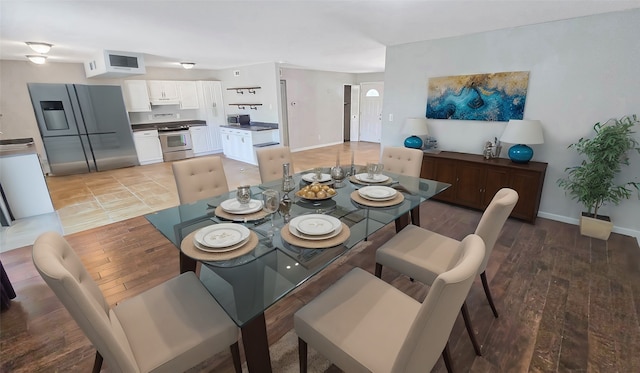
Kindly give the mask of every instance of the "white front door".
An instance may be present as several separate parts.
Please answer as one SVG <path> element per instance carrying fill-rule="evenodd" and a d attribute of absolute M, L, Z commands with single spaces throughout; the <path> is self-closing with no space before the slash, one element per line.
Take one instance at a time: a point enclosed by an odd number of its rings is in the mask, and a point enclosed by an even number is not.
<path fill-rule="evenodd" d="M 382 110 L 383 100 L 383 94 L 384 82 L 377 82 L 375 83 L 362 83 L 360 93 L 360 110 L 361 114 L 360 119 L 359 141 L 363 141 L 381 143 L 381 137 Z"/>

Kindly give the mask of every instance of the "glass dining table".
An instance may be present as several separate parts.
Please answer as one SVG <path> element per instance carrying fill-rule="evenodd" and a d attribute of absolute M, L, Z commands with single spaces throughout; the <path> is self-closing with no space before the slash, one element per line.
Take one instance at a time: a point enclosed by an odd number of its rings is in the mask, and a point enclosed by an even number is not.
<path fill-rule="evenodd" d="M 336 246 L 318 249 L 294 246 L 281 236 L 280 230 L 286 224 L 284 214 L 276 213 L 273 217 L 277 229 L 275 235 L 269 234 L 271 223 L 268 217 L 256 220 L 236 221 L 255 233 L 258 241 L 254 249 L 243 255 L 228 260 L 210 261 L 195 260 L 180 249 L 180 272 L 195 271 L 196 263 L 200 261 L 200 279 L 207 289 L 241 330 L 247 365 L 250 372 L 269 372 L 271 367 L 264 311 L 325 268 L 360 242 L 387 225 L 395 222 L 397 231 L 410 222 L 408 218 L 411 211 L 416 212 L 421 203 L 448 188 L 449 184 L 436 181 L 383 172 L 389 178 L 386 184 L 402 194 L 404 199 L 396 205 L 385 207 L 370 207 L 356 201 L 352 196 L 353 192 L 368 185 L 352 176 L 342 182 L 343 186 L 335 189 L 337 193 L 331 198 L 318 201 L 297 197 L 294 190 L 288 194 L 291 199 L 290 218 L 307 214 L 326 214 L 339 219 L 351 231 L 345 242 Z M 144 216 L 147 220 L 179 249 L 185 238 L 201 228 L 215 224 L 228 223 L 227 219 L 217 216 L 216 209 L 224 201 L 235 198 L 235 190 L 224 195 L 166 209 Z M 268 189 L 278 190 L 283 196 L 281 179 L 251 187 L 252 198 L 261 200 L 261 193 Z M 306 172 L 293 175 L 297 191 L 308 184 Z"/>

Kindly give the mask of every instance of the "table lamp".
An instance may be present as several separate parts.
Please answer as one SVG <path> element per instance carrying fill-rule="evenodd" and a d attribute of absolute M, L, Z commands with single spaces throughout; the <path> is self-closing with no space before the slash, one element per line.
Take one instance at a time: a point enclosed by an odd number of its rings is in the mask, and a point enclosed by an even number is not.
<path fill-rule="evenodd" d="M 427 126 L 427 118 L 406 118 L 402 132 L 402 133 L 412 135 L 404 140 L 404 146 L 408 148 L 412 148 L 421 149 L 423 145 L 423 140 L 419 136 L 425 136 L 429 134 Z"/>
<path fill-rule="evenodd" d="M 510 120 L 507 125 L 500 139 L 503 142 L 514 144 L 508 151 L 509 158 L 515 163 L 527 163 L 533 158 L 533 149 L 525 144 L 540 144 L 544 143 L 541 122 L 538 120 Z"/>

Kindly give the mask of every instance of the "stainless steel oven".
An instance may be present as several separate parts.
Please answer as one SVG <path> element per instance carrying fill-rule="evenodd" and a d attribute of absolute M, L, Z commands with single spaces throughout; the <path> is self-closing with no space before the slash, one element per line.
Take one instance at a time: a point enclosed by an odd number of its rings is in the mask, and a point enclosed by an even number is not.
<path fill-rule="evenodd" d="M 164 161 L 173 161 L 193 157 L 194 155 L 192 148 L 192 142 L 189 130 L 184 128 L 175 129 L 169 128 L 164 129 L 160 127 L 158 130 Z"/>

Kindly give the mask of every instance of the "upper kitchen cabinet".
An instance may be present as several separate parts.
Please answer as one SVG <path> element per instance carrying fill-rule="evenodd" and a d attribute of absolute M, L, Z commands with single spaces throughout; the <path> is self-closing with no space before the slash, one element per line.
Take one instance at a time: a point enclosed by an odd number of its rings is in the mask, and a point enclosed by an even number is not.
<path fill-rule="evenodd" d="M 147 88 L 147 82 L 144 80 L 125 80 L 123 83 L 123 92 L 126 108 L 128 112 L 150 112 L 151 110 L 150 100 Z"/>
<path fill-rule="evenodd" d="M 178 86 L 175 81 L 158 81 L 154 80 L 152 81 L 147 81 L 147 85 L 149 94 L 150 101 L 152 105 L 180 105 L 180 99 L 178 90 Z"/>
<path fill-rule="evenodd" d="M 180 109 L 197 109 L 200 107 L 198 99 L 197 85 L 195 81 L 177 81 L 176 84 L 178 90 L 180 102 Z"/>

